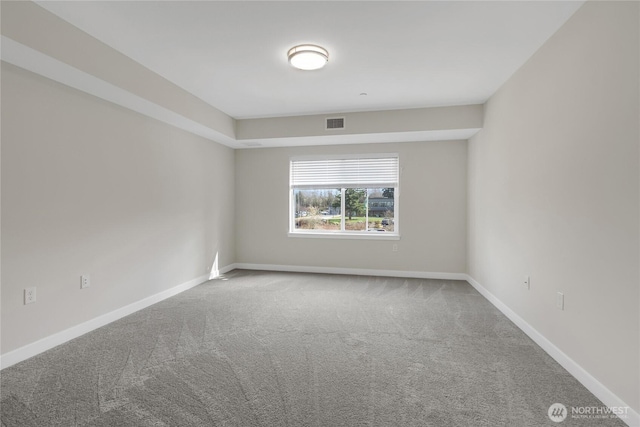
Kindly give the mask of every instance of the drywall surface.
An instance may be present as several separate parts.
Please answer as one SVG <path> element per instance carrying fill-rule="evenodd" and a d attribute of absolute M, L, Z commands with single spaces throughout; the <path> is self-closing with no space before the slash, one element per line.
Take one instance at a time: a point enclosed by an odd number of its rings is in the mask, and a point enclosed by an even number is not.
<path fill-rule="evenodd" d="M 237 120 L 237 136 L 239 140 L 257 138 L 271 138 L 321 136 L 327 136 L 326 123 L 326 117 L 343 117 L 345 121 L 345 128 L 329 130 L 334 135 L 341 135 L 402 132 L 437 131 L 469 129 L 476 129 L 482 127 L 483 108 L 480 104 L 446 107 L 419 108 L 399 110 L 344 113 L 251 119 Z"/>
<path fill-rule="evenodd" d="M 486 103 L 484 129 L 469 141 L 469 232 L 468 263 L 471 276 L 636 411 L 640 410 L 639 341 L 639 87 L 638 2 L 588 2 Z M 564 293 L 564 311 L 556 308 L 556 292 Z M 527 290 L 523 284 L 525 276 L 531 276 L 531 289 Z"/>
<path fill-rule="evenodd" d="M 236 150 L 236 230 L 237 262 L 260 264 L 407 271 L 462 273 L 466 272 L 466 171 L 467 141 L 462 141 L 432 142 L 279 148 Z M 401 167 L 399 204 L 400 240 L 363 240 L 324 238 L 304 238 L 288 236 L 289 224 L 289 166 L 291 157 L 301 155 L 346 154 L 376 153 L 398 153 Z M 391 251 L 394 244 L 398 244 L 398 252 Z"/>
<path fill-rule="evenodd" d="M 2 2 L 2 35 L 84 72 L 88 73 L 164 108 L 171 110 L 227 137 L 235 138 L 235 120 L 226 114 L 146 68 L 116 50 L 92 37 L 31 1 Z"/>
<path fill-rule="evenodd" d="M 230 149 L 2 62 L 2 354 L 204 275 L 211 269 L 217 253 L 219 267 L 234 263 L 235 250 L 233 233 L 234 152 Z M 37 286 L 37 303 L 23 306 L 23 288 Z M 80 290 L 80 277 L 90 275 L 91 287 Z"/>

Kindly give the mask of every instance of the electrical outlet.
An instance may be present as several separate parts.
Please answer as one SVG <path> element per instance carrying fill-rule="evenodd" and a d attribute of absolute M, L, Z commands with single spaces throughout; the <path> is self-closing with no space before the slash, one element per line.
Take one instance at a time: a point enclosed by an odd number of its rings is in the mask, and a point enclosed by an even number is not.
<path fill-rule="evenodd" d="M 24 291 L 24 303 L 25 305 L 33 303 L 37 302 L 36 301 L 36 287 L 31 287 L 29 288 L 25 288 Z"/>
<path fill-rule="evenodd" d="M 557 292 L 556 301 L 556 305 L 559 310 L 564 310 L 564 294 L 560 292 Z"/>
<path fill-rule="evenodd" d="M 529 276 L 525 276 L 523 282 L 524 285 L 527 290 L 530 290 L 530 278 Z"/>
<path fill-rule="evenodd" d="M 81 289 L 83 289 L 89 287 L 90 287 L 90 276 L 88 275 L 82 275 L 81 278 L 81 283 L 80 281 Z"/>
<path fill-rule="evenodd" d="M 397 252 L 398 250 L 398 244 L 393 244 L 392 246 L 392 250 L 393 252 Z"/>

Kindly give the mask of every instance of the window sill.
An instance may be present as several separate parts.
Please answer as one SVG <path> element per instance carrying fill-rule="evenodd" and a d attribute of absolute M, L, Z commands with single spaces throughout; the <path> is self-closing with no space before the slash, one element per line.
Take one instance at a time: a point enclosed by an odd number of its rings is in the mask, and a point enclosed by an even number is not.
<path fill-rule="evenodd" d="M 376 240 L 400 240 L 400 235 L 393 233 L 370 232 L 370 234 L 363 233 L 339 232 L 325 233 L 327 232 L 288 232 L 288 237 L 303 238 L 313 238 L 346 239 Z"/>

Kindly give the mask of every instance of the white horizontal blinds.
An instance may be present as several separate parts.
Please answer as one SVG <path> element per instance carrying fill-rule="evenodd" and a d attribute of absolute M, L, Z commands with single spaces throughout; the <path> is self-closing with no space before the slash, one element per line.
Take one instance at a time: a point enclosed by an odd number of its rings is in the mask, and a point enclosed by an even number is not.
<path fill-rule="evenodd" d="M 398 163 L 398 156 L 388 157 L 349 158 L 341 159 L 291 160 L 291 175 L 290 179 L 291 187 L 312 189 L 317 188 L 353 188 L 376 187 L 397 187 L 399 182 Z"/>

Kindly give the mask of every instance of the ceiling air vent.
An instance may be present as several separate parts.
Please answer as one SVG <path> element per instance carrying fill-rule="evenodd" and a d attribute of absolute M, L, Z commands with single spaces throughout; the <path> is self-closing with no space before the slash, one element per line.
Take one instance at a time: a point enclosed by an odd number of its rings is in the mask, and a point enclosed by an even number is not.
<path fill-rule="evenodd" d="M 326 118 L 326 130 L 333 130 L 344 129 L 345 127 L 345 118 L 343 117 L 336 117 L 332 118 Z"/>

